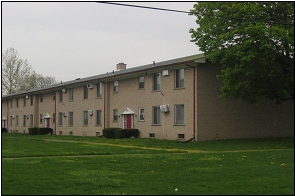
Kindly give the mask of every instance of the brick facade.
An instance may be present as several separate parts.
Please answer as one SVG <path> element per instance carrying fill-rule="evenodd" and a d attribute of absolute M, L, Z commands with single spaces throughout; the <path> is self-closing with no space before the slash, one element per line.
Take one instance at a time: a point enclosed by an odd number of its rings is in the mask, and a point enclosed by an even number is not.
<path fill-rule="evenodd" d="M 42 88 L 33 89 L 26 92 L 21 92 L 11 95 L 2 96 L 2 128 L 5 125 L 9 132 L 28 133 L 28 127 L 42 127 L 46 126 L 44 117 L 50 115 L 49 126 L 54 129 L 54 134 L 81 136 L 100 136 L 104 128 L 129 126 L 139 129 L 141 138 L 153 137 L 158 139 L 181 140 L 188 140 L 192 138 L 198 141 L 240 138 L 263 137 L 279 137 L 294 136 L 294 101 L 285 102 L 281 105 L 276 105 L 271 102 L 266 102 L 250 105 L 240 100 L 219 100 L 221 82 L 215 79 L 220 70 L 220 66 L 197 61 L 205 57 L 201 54 L 143 66 L 129 69 L 118 70 L 114 72 L 78 80 L 71 81 Z M 160 73 L 160 90 L 153 90 L 155 73 Z M 155 113 L 160 105 L 169 105 L 170 111 L 166 113 Z M 144 88 L 139 86 L 139 77 L 144 77 Z M 97 96 L 97 85 L 101 85 L 101 96 Z M 117 92 L 114 92 L 114 81 L 117 81 Z M 178 81 L 182 82 L 180 88 L 175 85 Z M 114 111 L 119 113 L 114 121 Z M 84 99 L 86 89 L 88 97 Z M 18 107 L 15 106 L 18 98 Z M 179 76 L 183 73 L 184 78 Z M 33 98 L 33 105 L 30 104 Z M 94 112 L 91 116 L 89 112 Z M 144 116 L 139 112 L 144 112 Z M 28 118 L 23 116 L 28 114 Z M 26 100 L 26 106 L 23 105 Z"/>

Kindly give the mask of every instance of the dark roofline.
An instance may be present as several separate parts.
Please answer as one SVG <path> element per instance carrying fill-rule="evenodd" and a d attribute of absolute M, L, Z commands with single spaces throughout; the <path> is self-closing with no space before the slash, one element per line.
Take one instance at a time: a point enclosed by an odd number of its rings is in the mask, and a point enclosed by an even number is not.
<path fill-rule="evenodd" d="M 2 99 L 7 99 L 13 97 L 20 97 L 24 95 L 29 95 L 37 93 L 35 92 L 40 92 L 40 94 L 45 93 L 47 93 L 51 91 L 53 92 L 57 90 L 64 88 L 62 87 L 75 86 L 89 82 L 100 81 L 105 82 L 115 80 L 119 77 L 123 77 L 130 74 L 135 73 L 143 72 L 144 71 L 155 70 L 167 67 L 173 65 L 182 64 L 192 62 L 197 59 L 205 58 L 205 56 L 202 52 L 201 54 L 192 55 L 184 57 L 174 59 L 160 62 L 156 62 L 155 65 L 153 63 L 123 70 L 117 71 L 112 72 L 84 78 L 81 78 L 61 83 L 55 84 L 48 86 L 40 87 L 28 90 L 29 91 L 22 91 L 12 94 L 2 96 Z"/>

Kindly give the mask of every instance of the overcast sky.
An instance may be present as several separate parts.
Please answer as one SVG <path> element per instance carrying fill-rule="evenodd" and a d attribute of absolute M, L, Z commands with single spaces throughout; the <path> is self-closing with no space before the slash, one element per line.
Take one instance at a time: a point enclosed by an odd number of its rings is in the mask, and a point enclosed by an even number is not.
<path fill-rule="evenodd" d="M 116 69 L 116 65 L 120 62 L 126 63 L 128 68 L 149 64 L 154 61 L 159 62 L 201 53 L 195 43 L 191 42 L 191 35 L 188 29 L 197 27 L 195 16 L 190 16 L 185 13 L 165 11 L 114 5 L 102 3 L 86 2 L 2 2 L 2 52 L 11 47 L 17 50 L 20 58 L 27 59 L 32 68 L 35 72 L 44 76 L 49 76 L 54 77 L 59 81 L 66 81 L 73 80 L 77 78 L 83 78 L 105 73 Z M 186 11 L 193 9 L 194 2 L 117 2 L 119 3 Z"/>

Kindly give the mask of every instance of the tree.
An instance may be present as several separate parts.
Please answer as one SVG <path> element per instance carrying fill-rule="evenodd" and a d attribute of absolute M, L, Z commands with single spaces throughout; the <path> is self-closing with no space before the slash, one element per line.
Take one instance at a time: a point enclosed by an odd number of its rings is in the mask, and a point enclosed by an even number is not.
<path fill-rule="evenodd" d="M 200 26 L 196 29 L 190 29 L 192 40 L 200 49 L 212 63 L 222 64 L 221 74 L 216 77 L 224 82 L 221 88 L 221 98 L 240 98 L 250 103 L 254 103 L 262 99 L 275 100 L 277 104 L 287 100 L 294 100 L 294 2 L 200 2 L 195 4 L 190 15 L 196 16 L 196 23 Z"/>
<path fill-rule="evenodd" d="M 57 83 L 54 77 L 44 77 L 41 75 L 34 72 L 26 59 L 25 60 L 20 58 L 18 52 L 13 48 L 9 48 L 3 53 L 2 54 L 2 95 L 16 93 L 16 92 L 43 86 L 46 86 L 52 84 Z"/>

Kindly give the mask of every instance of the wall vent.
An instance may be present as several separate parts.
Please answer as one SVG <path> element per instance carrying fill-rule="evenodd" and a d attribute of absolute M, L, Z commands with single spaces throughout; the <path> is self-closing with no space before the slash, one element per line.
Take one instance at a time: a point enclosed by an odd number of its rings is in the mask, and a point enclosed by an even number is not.
<path fill-rule="evenodd" d="M 87 84 L 87 88 L 93 89 L 91 88 L 93 88 L 93 84 L 92 83 L 88 83 L 90 84 Z"/>

